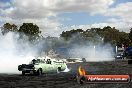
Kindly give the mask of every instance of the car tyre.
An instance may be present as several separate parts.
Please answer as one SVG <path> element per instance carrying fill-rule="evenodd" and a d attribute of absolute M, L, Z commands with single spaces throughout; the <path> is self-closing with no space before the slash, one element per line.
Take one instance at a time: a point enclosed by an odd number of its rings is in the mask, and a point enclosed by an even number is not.
<path fill-rule="evenodd" d="M 40 69 L 37 71 L 38 75 L 42 75 L 42 69 Z"/>
<path fill-rule="evenodd" d="M 22 71 L 22 75 L 25 75 L 25 73 L 26 72 Z"/>
<path fill-rule="evenodd" d="M 58 67 L 57 72 L 58 73 L 62 72 L 61 71 L 61 67 Z"/>

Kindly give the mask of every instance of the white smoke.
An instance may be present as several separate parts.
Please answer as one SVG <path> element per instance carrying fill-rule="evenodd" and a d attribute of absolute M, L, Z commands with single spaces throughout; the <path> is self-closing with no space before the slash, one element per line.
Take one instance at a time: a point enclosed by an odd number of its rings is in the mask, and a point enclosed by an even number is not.
<path fill-rule="evenodd" d="M 24 41 L 22 38 L 22 40 L 18 38 L 20 37 L 18 33 L 10 32 L 4 35 L 1 34 L 1 31 L 0 33 L 0 73 L 21 73 L 18 70 L 18 65 L 23 64 L 27 64 L 34 58 L 39 54 L 40 54 L 45 51 L 47 47 L 52 46 L 52 45 L 53 44 L 49 45 L 48 41 L 42 40 L 41 42 L 37 43 L 34 45 L 26 41 L 26 36 Z M 113 60 L 113 49 L 111 45 L 109 44 L 102 45 L 102 43 L 97 44 L 91 43 L 86 43 L 82 41 L 81 44 L 77 44 L 75 43 L 79 41 L 77 40 L 71 41 L 67 41 L 68 42 L 65 46 L 65 43 L 67 42 L 61 39 L 60 40 L 56 42 L 63 45 L 63 47 L 68 46 L 69 42 L 71 45 L 70 45 L 70 49 L 68 49 L 69 55 L 70 53 L 69 57 L 73 57 L 78 58 L 76 57 L 82 58 L 86 58 L 87 61 L 108 61 Z M 55 47 L 58 48 L 60 47 Z"/>
<path fill-rule="evenodd" d="M 18 65 L 22 64 L 27 63 L 33 59 L 36 52 L 35 53 L 32 47 L 31 48 L 28 42 L 19 42 L 18 40 L 19 34 L 14 33 L 10 32 L 5 35 L 3 36 L 0 32 L 0 73 L 19 73 L 18 68 L 17 70 Z"/>
<path fill-rule="evenodd" d="M 89 39 L 88 40 L 84 40 L 82 36 L 81 38 L 81 36 L 78 32 L 78 34 L 73 35 L 71 39 L 69 40 L 70 48 L 68 49 L 69 55 L 69 57 L 76 58 L 81 58 L 79 59 L 85 58 L 87 62 L 88 61 L 97 61 L 95 62 L 104 61 L 110 61 L 114 60 L 114 47 L 109 43 L 104 43 L 104 38 L 99 36 L 100 35 L 94 34 L 94 37 L 89 37 Z"/>
<path fill-rule="evenodd" d="M 102 61 L 110 61 L 115 59 L 113 58 L 114 54 L 113 47 L 109 44 L 107 44 L 102 46 L 100 45 L 95 46 L 97 45 L 77 45 L 73 47 L 69 50 L 69 52 L 72 57 L 79 58 L 85 58 L 87 62 L 88 61 L 97 61 L 95 62 Z"/>

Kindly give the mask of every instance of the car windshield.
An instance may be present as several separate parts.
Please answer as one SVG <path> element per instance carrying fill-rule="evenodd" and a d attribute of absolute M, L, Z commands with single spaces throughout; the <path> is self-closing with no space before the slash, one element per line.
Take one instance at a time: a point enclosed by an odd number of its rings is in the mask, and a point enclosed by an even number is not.
<path fill-rule="evenodd" d="M 33 64 L 40 63 L 40 59 L 34 59 L 29 63 Z"/>

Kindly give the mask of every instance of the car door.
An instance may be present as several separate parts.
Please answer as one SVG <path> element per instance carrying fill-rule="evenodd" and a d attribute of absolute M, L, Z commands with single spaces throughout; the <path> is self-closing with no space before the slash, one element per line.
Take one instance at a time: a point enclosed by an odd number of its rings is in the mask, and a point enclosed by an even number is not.
<path fill-rule="evenodd" d="M 47 73 L 51 73 L 53 70 L 53 66 L 50 59 L 47 59 L 45 67 Z"/>

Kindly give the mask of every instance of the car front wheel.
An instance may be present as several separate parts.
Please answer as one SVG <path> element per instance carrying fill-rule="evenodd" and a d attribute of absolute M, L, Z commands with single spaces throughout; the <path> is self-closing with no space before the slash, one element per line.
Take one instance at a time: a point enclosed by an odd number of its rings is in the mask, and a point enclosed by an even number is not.
<path fill-rule="evenodd" d="M 40 69 L 37 71 L 38 75 L 42 75 L 42 69 Z"/>
<path fill-rule="evenodd" d="M 26 72 L 22 71 L 22 75 L 25 75 L 25 73 Z"/>

